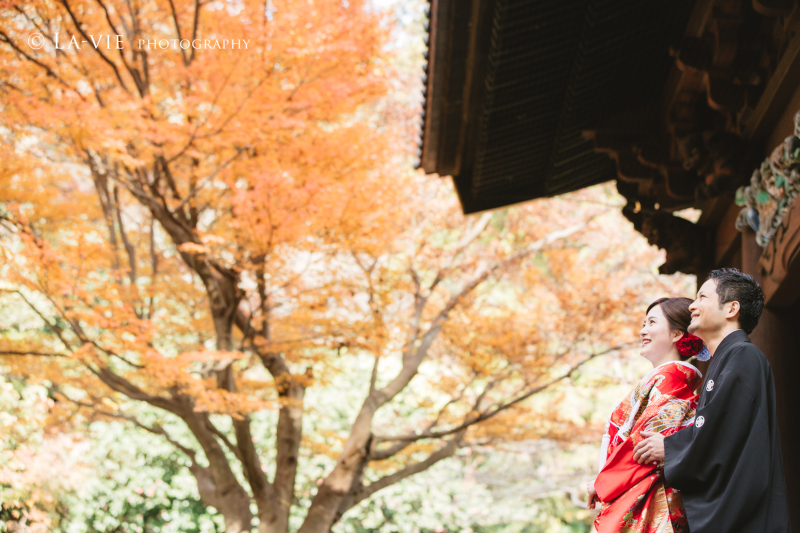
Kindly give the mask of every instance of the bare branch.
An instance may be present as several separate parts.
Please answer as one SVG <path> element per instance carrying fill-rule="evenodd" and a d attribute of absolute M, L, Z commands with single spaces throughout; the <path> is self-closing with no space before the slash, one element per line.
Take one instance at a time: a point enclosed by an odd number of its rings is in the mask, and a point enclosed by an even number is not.
<path fill-rule="evenodd" d="M 6 43 L 10 46 L 20 55 L 29 61 L 35 64 L 44 70 L 47 75 L 55 79 L 70 91 L 74 93 L 83 100 L 86 101 L 82 94 L 68 84 L 49 67 L 26 53 L 13 42 L 10 37 L 1 30 L 0 31 L 0 41 Z"/>
<path fill-rule="evenodd" d="M 444 431 L 436 432 L 430 431 L 402 436 L 375 436 L 376 442 L 397 441 L 415 441 L 423 439 L 438 439 L 461 431 L 473 425 L 486 420 L 538 393 L 543 391 L 556 384 L 571 377 L 575 371 L 592 359 L 613 352 L 618 351 L 630 345 L 630 342 L 607 349 L 601 352 L 594 353 L 569 368 L 569 370 L 561 375 L 539 386 L 533 388 L 504 403 L 469 420 L 454 428 Z"/>
<path fill-rule="evenodd" d="M 594 217 L 591 217 L 585 221 L 565 229 L 552 232 L 544 237 L 532 243 L 520 251 L 506 258 L 492 263 L 479 266 L 472 278 L 463 285 L 461 289 L 455 292 L 431 322 L 430 326 L 421 339 L 419 347 L 412 351 L 413 345 L 407 344 L 407 348 L 403 354 L 403 367 L 396 377 L 380 390 L 377 398 L 371 400 L 378 401 L 380 406 L 390 400 L 404 388 L 416 374 L 420 365 L 451 312 L 461 300 L 493 274 L 502 268 L 544 249 L 557 241 L 564 239 L 583 229 Z"/>
<path fill-rule="evenodd" d="M 174 400 L 175 399 L 150 395 L 106 367 L 93 368 L 91 365 L 85 365 L 89 370 L 111 389 L 124 395 L 132 399 L 143 401 L 166 410 L 174 414 L 181 415 L 181 410 Z"/>
<path fill-rule="evenodd" d="M 236 154 L 231 157 L 220 165 L 211 175 L 204 179 L 202 183 L 185 196 L 179 205 L 172 212 L 180 212 L 186 204 L 202 189 L 210 183 L 217 175 L 249 148 L 249 146 L 237 149 Z"/>
<path fill-rule="evenodd" d="M 130 92 L 126 84 L 125 84 L 115 63 L 112 61 L 101 52 L 99 47 L 92 47 L 101 58 L 105 62 L 111 67 L 118 81 L 125 92 L 130 93 Z M 91 42 L 89 35 L 86 34 L 83 28 L 83 24 L 78 21 L 71 8 L 67 0 L 60 0 L 73 22 L 76 28 L 86 42 Z"/>
<path fill-rule="evenodd" d="M 129 277 L 132 286 L 135 286 L 137 275 L 135 249 L 128 239 L 123 221 L 122 211 L 120 207 L 119 196 L 119 187 L 114 187 L 113 194 L 114 202 L 114 206 L 117 216 L 117 220 L 122 241 L 127 253 L 129 262 Z"/>
<path fill-rule="evenodd" d="M 198 33 L 199 25 L 199 16 L 201 4 L 201 0 L 196 0 L 195 5 L 192 32 L 192 43 L 196 38 Z M 189 59 L 190 64 L 195 56 L 195 50 L 193 46 Z"/>
<path fill-rule="evenodd" d="M 69 357 L 69 354 L 63 354 L 48 352 L 45 353 L 41 352 L 19 351 L 9 350 L 0 350 L 0 356 L 27 356 L 50 357 Z"/>
<path fill-rule="evenodd" d="M 168 442 L 188 456 L 194 461 L 196 454 L 194 451 L 187 447 L 182 445 L 175 440 L 161 427 L 150 427 L 140 422 L 131 416 L 123 415 L 119 417 L 130 421 L 140 428 L 157 435 L 160 435 L 165 438 Z"/>
<path fill-rule="evenodd" d="M 226 445 L 227 448 L 243 463 L 243 458 L 240 451 L 238 447 L 231 442 L 226 435 L 219 430 L 211 421 L 206 415 L 205 422 L 209 430 Z"/>
<path fill-rule="evenodd" d="M 388 448 L 381 450 L 374 450 L 375 446 L 381 441 L 377 438 L 372 438 L 373 450 L 368 457 L 369 461 L 379 461 L 387 459 L 395 455 L 413 443 L 413 441 L 407 440 L 397 442 Z M 435 418 L 425 428 L 422 432 L 430 432 L 433 428 L 437 426 L 442 416 L 450 406 L 460 401 L 463 397 L 466 391 L 475 381 L 475 375 L 473 379 L 463 387 L 457 396 L 451 398 L 438 412 Z"/>
<path fill-rule="evenodd" d="M 370 396 L 375 390 L 378 374 L 380 358 L 380 354 L 376 354 L 374 363 L 372 368 L 370 380 L 369 391 Z"/>
<path fill-rule="evenodd" d="M 464 232 L 448 262 L 445 266 L 438 271 L 432 283 L 428 288 L 431 293 L 445 277 L 447 273 L 451 270 L 456 260 L 480 235 L 487 227 L 493 215 L 491 212 L 487 212 L 482 215 L 478 221 Z"/>
<path fill-rule="evenodd" d="M 181 31 L 175 6 L 173 0 L 169 0 L 172 18 L 175 25 L 176 32 L 179 42 L 182 42 L 183 38 L 181 34 Z M 189 66 L 189 56 L 188 58 L 185 51 L 181 46 L 181 52 L 183 60 L 184 66 Z"/>
<path fill-rule="evenodd" d="M 410 476 L 426 470 L 436 463 L 453 455 L 458 449 L 466 430 L 461 430 L 457 435 L 452 438 L 443 446 L 423 461 L 409 465 L 398 471 L 384 477 L 357 491 L 356 492 L 349 508 L 356 505 L 378 491 L 394 484 Z"/>
<path fill-rule="evenodd" d="M 132 415 L 127 415 L 120 409 L 115 412 L 109 412 L 99 408 L 96 404 L 88 403 L 73 399 L 66 394 L 57 386 L 52 386 L 47 388 L 53 393 L 57 394 L 66 400 L 80 407 L 88 408 L 101 415 L 113 418 L 123 419 L 151 433 L 162 436 L 171 444 L 189 457 L 194 463 L 196 456 L 196 452 L 174 440 L 162 427 L 152 427 L 142 423 Z"/>
<path fill-rule="evenodd" d="M 67 342 L 63 335 L 63 329 L 56 325 L 51 323 L 33 304 L 31 301 L 29 301 L 21 291 L 17 290 L 9 291 L 11 290 L 0 289 L 0 293 L 13 293 L 18 295 L 40 318 L 47 326 L 50 329 L 56 334 L 66 349 L 72 351 L 73 349 Z"/>
<path fill-rule="evenodd" d="M 233 424 L 239 452 L 237 456 L 240 460 L 245 474 L 259 508 L 259 514 L 275 515 L 275 489 L 268 481 L 265 473 L 262 469 L 259 457 L 254 446 L 250 425 L 250 420 L 248 416 L 244 416 L 242 420 L 233 419 Z"/>

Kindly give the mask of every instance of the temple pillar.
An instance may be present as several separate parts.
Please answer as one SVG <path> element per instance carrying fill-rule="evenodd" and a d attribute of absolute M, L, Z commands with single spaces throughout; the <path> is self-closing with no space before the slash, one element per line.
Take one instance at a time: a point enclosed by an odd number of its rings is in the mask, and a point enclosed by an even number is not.
<path fill-rule="evenodd" d="M 752 342 L 764 352 L 772 368 L 776 386 L 778 418 L 784 468 L 786 479 L 791 518 L 795 530 L 800 526 L 800 457 L 794 452 L 800 439 L 800 427 L 797 415 L 800 411 L 800 385 L 797 381 L 800 371 L 800 299 L 787 306 L 777 308 L 767 305 L 756 328 L 750 336 Z M 764 250 L 756 243 L 754 232 L 749 229 L 742 234 L 742 271 L 751 275 L 763 286 L 762 270 L 757 266 Z"/>

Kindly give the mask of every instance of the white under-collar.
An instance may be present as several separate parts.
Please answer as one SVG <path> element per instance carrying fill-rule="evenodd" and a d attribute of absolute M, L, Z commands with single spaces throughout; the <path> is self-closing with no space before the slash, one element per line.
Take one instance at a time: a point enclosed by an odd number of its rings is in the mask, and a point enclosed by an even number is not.
<path fill-rule="evenodd" d="M 678 364 L 692 369 L 696 371 L 700 377 L 703 377 L 702 372 L 696 367 L 688 362 L 682 361 L 676 360 L 678 361 L 668 361 L 659 365 L 653 369 L 654 371 L 663 366 L 670 364 Z"/>

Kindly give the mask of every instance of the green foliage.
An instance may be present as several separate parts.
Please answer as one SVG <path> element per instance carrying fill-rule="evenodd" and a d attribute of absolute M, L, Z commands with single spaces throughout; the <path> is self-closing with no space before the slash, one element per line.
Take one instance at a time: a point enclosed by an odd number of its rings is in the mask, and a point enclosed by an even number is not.
<path fill-rule="evenodd" d="M 558 486 L 554 490 L 535 493 L 517 490 L 511 491 L 498 490 L 498 482 L 506 487 L 511 483 L 496 478 L 494 470 L 501 465 L 531 474 L 520 465 L 527 463 L 537 468 L 541 466 L 539 460 L 519 452 L 500 452 L 487 449 L 476 453 L 464 453 L 449 461 L 445 461 L 406 481 L 386 489 L 347 514 L 334 530 L 338 533 L 556 533 L 589 532 L 592 514 L 587 509 L 577 506 Z M 556 447 L 541 456 L 542 463 L 559 454 L 575 454 L 576 450 L 565 450 Z M 548 481 L 528 477 L 519 483 L 536 489 Z M 585 456 L 585 450 L 577 450 L 578 457 Z"/>
<path fill-rule="evenodd" d="M 184 465 L 185 459 L 158 436 L 130 429 L 120 422 L 96 422 L 90 427 L 94 445 L 85 460 L 96 466 L 82 490 L 76 491 L 68 501 L 70 517 L 69 525 L 61 530 L 67 533 L 168 533 L 172 532 L 207 533 L 222 531 L 222 519 L 214 510 L 204 508 L 197 493 L 195 480 Z"/>
<path fill-rule="evenodd" d="M 160 437 L 132 427 L 121 421 L 91 422 L 84 438 L 66 445 L 63 436 L 52 438 L 30 431 L 17 437 L 27 441 L 34 453 L 31 457 L 50 462 L 47 469 L 51 477 L 70 480 L 49 488 L 52 497 L 49 527 L 41 530 L 65 533 L 209 533 L 223 531 L 223 518 L 212 508 L 204 508 L 196 491 L 196 482 L 186 467 L 186 459 Z M 527 453 L 486 451 L 469 451 L 387 489 L 346 514 L 334 528 L 335 533 L 559 533 L 589 532 L 588 512 L 574 505 L 562 492 L 539 498 L 512 498 L 493 487 L 495 471 L 504 464 L 521 471 L 520 464 L 513 464 L 513 456 L 524 462 Z M 3 382 L 2 395 L 4 413 L 37 415 L 37 407 L 46 396 L 41 388 Z M 0 512 L 0 531 L 8 531 L 5 522 L 17 523 L 24 508 L 24 495 L 48 486 L 43 476 L 30 472 L 29 487 L 2 487 L 5 506 Z M 330 465 L 305 460 L 301 464 L 301 494 L 315 486 L 314 482 Z M 314 425 L 345 417 L 348 413 L 312 413 L 306 421 Z M 551 454 L 576 453 L 581 456 L 585 451 L 569 452 L 556 447 L 540 457 L 549 463 Z M 146 419 L 155 413 L 139 412 L 137 416 Z M 4 446 L 18 446 L 4 439 Z M 62 453 L 53 455 L 57 447 Z"/>

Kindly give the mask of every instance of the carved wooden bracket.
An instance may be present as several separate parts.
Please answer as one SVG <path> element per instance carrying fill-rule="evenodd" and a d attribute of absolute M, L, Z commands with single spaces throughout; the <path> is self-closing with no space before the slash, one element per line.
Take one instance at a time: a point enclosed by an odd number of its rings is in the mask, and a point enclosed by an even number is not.
<path fill-rule="evenodd" d="M 669 50 L 676 64 L 662 98 L 641 108 L 626 111 L 585 132 L 584 137 L 593 141 L 596 152 L 607 153 L 616 162 L 618 191 L 629 201 L 625 214 L 650 241 L 667 251 L 668 261 L 662 268 L 663 272 L 703 273 L 714 260 L 705 253 L 713 245 L 705 231 L 688 221 L 672 216 L 672 212 L 689 207 L 700 208 L 709 204 L 707 200 L 730 195 L 747 182 L 762 158 L 760 148 L 742 137 L 742 120 L 753 112 L 763 91 L 781 58 L 789 30 L 795 26 L 780 18 L 796 8 L 788 5 L 795 0 L 711 0 L 706 8 L 697 10 L 688 26 L 685 37 Z"/>
<path fill-rule="evenodd" d="M 661 274 L 672 274 L 678 272 L 699 275 L 707 272 L 713 260 L 712 255 L 713 248 L 709 231 L 696 225 L 689 221 L 668 213 L 640 209 L 637 213 L 636 207 L 629 204 L 623 209 L 623 215 L 633 223 L 635 229 L 647 238 L 649 244 L 657 246 L 665 250 L 667 254 L 666 262 L 658 268 Z"/>
<path fill-rule="evenodd" d="M 759 161 L 758 152 L 753 146 L 734 133 L 722 130 L 696 130 L 681 137 L 670 137 L 649 108 L 633 110 L 639 116 L 635 122 L 625 120 L 631 113 L 618 116 L 592 130 L 584 132 L 584 137 L 593 141 L 595 151 L 608 154 L 616 163 L 618 180 L 639 184 L 639 189 L 635 197 L 628 200 L 642 200 L 641 196 L 652 198 L 664 209 L 668 211 L 694 206 L 697 202 L 734 191 L 749 180 L 753 168 Z"/>
<path fill-rule="evenodd" d="M 760 258 L 758 265 L 762 275 L 762 286 L 764 290 L 767 304 L 773 307 L 781 307 L 790 306 L 795 303 L 800 295 L 800 202 L 794 202 L 779 225 Z"/>
<path fill-rule="evenodd" d="M 736 223 L 737 229 L 741 230 L 748 225 L 756 231 L 756 241 L 761 247 L 766 247 L 789 208 L 800 194 L 800 110 L 794 117 L 795 131 L 774 149 L 770 157 L 762 162 L 754 172 L 749 186 L 742 187 L 736 192 L 737 204 L 743 206 Z"/>

